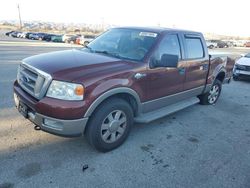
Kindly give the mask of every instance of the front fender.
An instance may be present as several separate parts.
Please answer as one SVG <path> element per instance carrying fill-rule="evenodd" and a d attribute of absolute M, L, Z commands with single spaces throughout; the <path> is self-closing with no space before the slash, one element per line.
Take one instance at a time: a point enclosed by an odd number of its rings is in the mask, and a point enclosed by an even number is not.
<path fill-rule="evenodd" d="M 94 100 L 86 112 L 84 116 L 85 117 L 89 117 L 94 111 L 103 101 L 112 96 L 118 94 L 127 94 L 133 96 L 137 104 L 138 110 L 140 113 L 141 109 L 141 102 L 139 96 L 136 91 L 133 90 L 127 87 L 116 87 L 118 88 L 114 88 L 107 91 L 102 94 Z"/>

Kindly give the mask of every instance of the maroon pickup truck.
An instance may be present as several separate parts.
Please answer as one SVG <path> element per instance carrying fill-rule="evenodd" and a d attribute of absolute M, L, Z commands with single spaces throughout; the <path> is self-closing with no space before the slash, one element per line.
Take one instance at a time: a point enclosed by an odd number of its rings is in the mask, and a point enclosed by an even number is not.
<path fill-rule="evenodd" d="M 141 123 L 147 123 L 197 103 L 206 104 L 214 104 L 220 96 L 222 84 L 230 81 L 235 60 L 227 55 L 209 55 L 203 35 L 198 32 L 161 28 L 124 27 L 111 29 L 92 41 L 89 45 L 82 49 L 75 49 L 38 55 L 24 59 L 19 66 L 17 78 L 14 84 L 14 97 L 16 105 L 20 113 L 31 121 L 42 130 L 54 134 L 64 136 L 78 136 L 85 135 L 90 144 L 100 151 L 105 152 L 115 148 L 122 144 L 126 139 L 134 122 Z"/>

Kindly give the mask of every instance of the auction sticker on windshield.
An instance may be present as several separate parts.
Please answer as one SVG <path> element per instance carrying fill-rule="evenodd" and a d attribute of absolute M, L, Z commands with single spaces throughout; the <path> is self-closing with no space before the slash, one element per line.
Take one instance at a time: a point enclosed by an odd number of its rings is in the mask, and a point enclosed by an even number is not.
<path fill-rule="evenodd" d="M 155 37 L 153 38 L 157 37 L 157 33 L 147 32 L 141 32 L 140 31 L 139 36 L 150 37 Z"/>

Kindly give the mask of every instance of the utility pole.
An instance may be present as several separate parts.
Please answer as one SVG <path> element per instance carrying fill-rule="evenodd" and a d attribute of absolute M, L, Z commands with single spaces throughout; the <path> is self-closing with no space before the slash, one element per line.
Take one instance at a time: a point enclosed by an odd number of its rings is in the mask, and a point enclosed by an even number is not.
<path fill-rule="evenodd" d="M 19 3 L 18 5 L 18 10 L 19 16 L 20 30 L 22 30 L 22 23 L 20 10 Z"/>

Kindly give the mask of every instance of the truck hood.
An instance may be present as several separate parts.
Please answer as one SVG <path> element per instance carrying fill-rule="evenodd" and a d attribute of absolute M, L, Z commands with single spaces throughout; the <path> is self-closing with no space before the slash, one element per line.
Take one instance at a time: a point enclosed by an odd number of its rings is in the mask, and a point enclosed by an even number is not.
<path fill-rule="evenodd" d="M 244 57 L 243 57 L 239 59 L 236 63 L 240 65 L 249 66 L 250 66 L 250 58 Z"/>
<path fill-rule="evenodd" d="M 91 77 L 96 76 L 99 74 L 106 74 L 111 71 L 127 70 L 135 66 L 136 63 L 128 62 L 121 60 L 117 58 L 107 56 L 95 53 L 85 52 L 85 51 L 73 49 L 74 50 L 69 50 L 54 52 L 43 54 L 37 55 L 24 59 L 23 62 L 27 63 L 27 64 L 45 72 L 51 75 L 53 79 L 60 80 L 69 81 L 73 81 L 79 79 L 77 78 L 83 79 L 87 77 Z"/>

